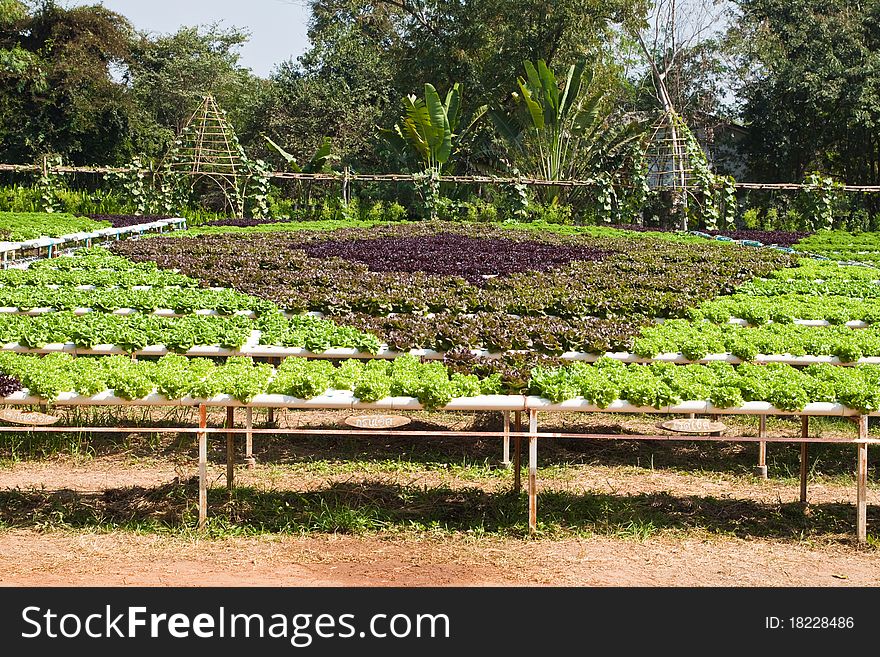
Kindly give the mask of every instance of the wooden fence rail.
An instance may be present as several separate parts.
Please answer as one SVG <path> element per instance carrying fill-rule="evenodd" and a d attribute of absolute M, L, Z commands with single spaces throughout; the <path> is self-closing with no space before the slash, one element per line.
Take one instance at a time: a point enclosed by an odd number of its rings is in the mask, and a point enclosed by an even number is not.
<path fill-rule="evenodd" d="M 393 183 L 413 183 L 412 174 L 361 174 L 341 172 L 323 173 L 272 172 L 267 175 L 274 180 L 286 180 L 337 183 L 360 182 Z M 505 177 L 470 175 L 450 175 L 437 178 L 441 182 L 460 184 L 489 185 L 515 185 L 563 187 L 567 188 L 582 187 L 592 187 L 604 184 L 594 180 L 553 180 L 519 177 Z M 0 172 L 23 173 L 38 173 L 42 171 L 59 174 L 82 174 L 103 175 L 136 171 L 130 168 L 119 167 L 59 166 L 45 168 L 40 165 L 28 165 L 0 163 Z M 733 185 L 739 190 L 796 191 L 812 189 L 813 186 L 801 183 L 771 183 L 737 182 Z M 838 189 L 845 192 L 862 193 L 880 193 L 880 185 L 845 185 Z M 155 172 L 148 169 L 139 169 L 139 173 L 150 174 Z M 686 185 L 685 187 L 695 189 L 697 185 Z"/>

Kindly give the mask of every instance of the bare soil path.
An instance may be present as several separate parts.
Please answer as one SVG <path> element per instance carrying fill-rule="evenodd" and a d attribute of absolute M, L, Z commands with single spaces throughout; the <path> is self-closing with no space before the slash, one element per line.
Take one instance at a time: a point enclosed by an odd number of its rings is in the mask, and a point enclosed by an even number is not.
<path fill-rule="evenodd" d="M 487 585 L 646 586 L 880 586 L 880 565 L 876 548 L 858 548 L 844 539 L 810 541 L 716 535 L 698 530 L 691 532 L 660 531 L 644 539 L 601 535 L 526 539 L 496 535 L 474 538 L 461 533 L 427 534 L 423 532 L 369 533 L 360 535 L 310 534 L 306 536 L 275 534 L 248 537 L 188 538 L 180 534 L 23 527 L 0 530 L 0 585 L 229 586 L 482 586 Z M 795 487 L 778 482 L 760 482 L 718 474 L 715 478 L 670 470 L 651 473 L 623 467 L 594 465 L 567 469 L 559 480 L 543 479 L 557 489 L 621 494 L 661 492 L 673 496 L 707 496 L 768 502 L 797 499 Z M 164 485 L 188 469 L 157 459 L 127 460 L 116 454 L 79 460 L 61 458 L 12 464 L 0 469 L 0 490 L 62 490 L 77 494 L 139 486 L 148 488 Z M 263 464 L 251 472 L 239 468 L 239 483 L 254 487 L 312 490 L 355 474 L 310 474 Z M 431 486 L 479 486 L 489 491 L 507 485 L 505 478 L 462 482 L 453 474 L 425 471 L 398 475 L 400 482 Z M 828 481 L 812 488 L 816 502 L 848 503 L 853 495 L 849 486 Z M 213 480 L 222 480 L 223 467 L 217 462 L 212 467 Z M 873 489 L 870 500 L 875 509 L 880 500 Z"/>

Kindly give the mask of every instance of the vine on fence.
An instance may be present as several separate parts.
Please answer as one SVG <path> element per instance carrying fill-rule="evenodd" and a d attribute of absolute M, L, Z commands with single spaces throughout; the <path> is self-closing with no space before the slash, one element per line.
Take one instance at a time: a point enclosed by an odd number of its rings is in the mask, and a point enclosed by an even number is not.
<path fill-rule="evenodd" d="M 188 187 L 185 174 L 172 169 L 169 164 L 165 163 L 157 174 L 155 186 L 156 194 L 156 205 L 160 214 L 180 214 L 187 205 L 189 200 Z"/>
<path fill-rule="evenodd" d="M 510 208 L 510 212 L 513 218 L 517 221 L 527 221 L 529 216 L 530 199 L 528 193 L 528 187 L 520 178 L 520 171 L 514 167 L 511 171 L 512 176 L 518 179 L 506 186 L 506 194 Z"/>
<path fill-rule="evenodd" d="M 241 196 L 244 200 L 244 210 L 251 218 L 263 219 L 268 218 L 270 213 L 269 206 L 269 197 L 271 189 L 271 170 L 268 164 L 262 159 L 253 160 L 247 157 L 242 148 L 241 152 L 245 175 L 242 186 Z"/>
<path fill-rule="evenodd" d="M 47 155 L 42 158 L 41 168 L 38 174 L 37 181 L 37 187 L 40 197 L 41 208 L 43 212 L 52 213 L 58 211 L 56 191 L 62 186 L 61 182 L 62 178 L 61 174 L 55 170 L 62 165 L 62 159 L 60 155 L 54 154 L 52 155 Z"/>
<path fill-rule="evenodd" d="M 434 168 L 426 168 L 425 170 L 412 174 L 412 178 L 416 192 L 421 202 L 426 216 L 433 220 L 437 218 L 440 201 L 440 187 L 439 172 Z"/>
<path fill-rule="evenodd" d="M 152 182 L 151 170 L 145 168 L 143 161 L 139 156 L 134 156 L 131 163 L 118 172 L 113 172 L 107 175 L 108 181 L 112 187 L 120 191 L 134 207 L 133 214 L 138 215 L 148 214 L 151 210 Z"/>
<path fill-rule="evenodd" d="M 809 229 L 832 229 L 834 220 L 834 208 L 844 185 L 818 171 L 812 171 L 805 178 L 804 183 L 805 187 L 798 200 Z"/>
<path fill-rule="evenodd" d="M 713 172 L 705 153 L 695 136 L 680 117 L 676 117 L 678 129 L 684 134 L 686 154 L 691 168 L 692 177 L 696 185 L 696 192 L 690 195 L 697 201 L 698 213 L 689 205 L 687 214 L 697 223 L 702 217 L 705 229 L 714 230 L 722 227 L 734 229 L 736 213 L 735 181 L 731 177 L 718 175 Z"/>

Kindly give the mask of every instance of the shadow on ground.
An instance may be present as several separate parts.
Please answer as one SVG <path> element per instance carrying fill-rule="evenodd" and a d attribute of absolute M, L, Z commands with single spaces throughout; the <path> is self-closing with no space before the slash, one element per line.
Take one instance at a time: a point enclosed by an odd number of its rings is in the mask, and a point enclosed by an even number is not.
<path fill-rule="evenodd" d="M 392 431 L 383 436 L 321 435 L 257 435 L 254 439 L 255 454 L 261 463 L 295 464 L 321 461 L 356 460 L 369 462 L 402 461 L 418 464 L 497 465 L 501 461 L 501 438 L 458 437 L 453 435 L 407 436 Z M 539 466 L 599 465 L 750 476 L 757 461 L 757 443 L 698 442 L 682 437 L 681 441 L 561 439 L 541 439 L 539 445 Z M 123 455 L 127 458 L 157 458 L 190 463 L 197 457 L 195 434 L 157 434 L 77 433 L 63 434 L 0 434 L 0 459 L 25 460 L 72 454 L 103 456 Z M 600 416 L 547 417 L 539 429 L 549 432 L 581 432 L 622 435 L 657 431 L 653 425 L 663 417 L 639 418 Z M 128 426 L 135 424 L 171 427 L 192 424 L 192 409 L 178 409 L 159 415 L 146 412 L 121 414 L 100 409 L 87 416 L 72 415 L 64 420 L 77 420 L 95 425 Z M 502 431 L 499 413 L 470 414 L 418 414 L 404 430 L 446 431 L 451 428 L 478 431 Z M 855 467 L 855 449 L 852 445 L 814 444 L 809 447 L 810 476 L 840 477 L 852 481 Z M 797 443 L 776 443 L 768 446 L 769 473 L 772 478 L 798 478 L 800 447 Z M 287 413 L 277 415 L 283 423 L 304 421 L 304 427 L 335 429 L 346 413 L 300 414 Z M 225 460 L 225 436 L 213 433 L 209 438 L 209 458 L 217 463 Z M 869 476 L 873 481 L 880 477 L 879 447 L 870 448 Z M 799 421 L 778 420 L 777 432 L 798 435 Z M 731 427 L 733 434 L 754 433 L 747 420 L 737 419 L 740 425 Z M 211 424 L 219 427 L 224 414 L 213 414 Z M 852 428 L 835 426 L 830 429 L 836 432 Z M 236 438 L 241 456 L 242 435 Z"/>
<path fill-rule="evenodd" d="M 336 483 L 304 492 L 237 488 L 230 497 L 221 487 L 209 490 L 209 530 L 218 535 L 240 534 L 326 532 L 355 533 L 389 530 L 446 531 L 515 536 L 527 536 L 526 500 L 524 494 L 490 493 L 478 488 L 415 487 L 374 479 Z M 855 522 L 855 507 L 845 504 L 817 504 L 805 510 L 797 503 L 763 503 L 751 500 L 659 494 L 623 495 L 545 491 L 539 495 L 539 517 L 542 531 L 550 535 L 595 533 L 643 539 L 665 530 L 702 531 L 712 534 L 791 540 L 851 541 Z M 99 493 L 79 493 L 71 491 L 11 490 L 0 491 L 0 526 L 11 527 L 107 530 L 120 528 L 149 531 L 191 532 L 195 525 L 196 478 L 186 481 L 175 480 L 159 486 L 110 489 Z M 869 527 L 880 524 L 880 506 L 868 507 Z"/>

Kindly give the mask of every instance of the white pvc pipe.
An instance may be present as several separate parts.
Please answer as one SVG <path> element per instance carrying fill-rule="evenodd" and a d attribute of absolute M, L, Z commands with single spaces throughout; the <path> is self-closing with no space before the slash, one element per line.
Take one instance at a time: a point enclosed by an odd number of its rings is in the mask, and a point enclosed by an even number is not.
<path fill-rule="evenodd" d="M 779 409 L 767 402 L 745 402 L 741 406 L 728 408 L 715 407 L 709 401 L 687 401 L 674 405 L 657 408 L 633 405 L 624 400 L 616 400 L 603 409 L 580 398 L 554 403 L 538 396 L 504 395 L 481 395 L 481 396 L 453 399 L 439 411 L 526 411 L 664 414 L 785 415 L 834 416 L 856 416 L 866 414 L 836 403 L 816 402 L 807 404 L 804 409 L 795 411 Z M 246 404 L 224 393 L 208 399 L 186 398 L 171 400 L 155 392 L 142 399 L 128 400 L 118 397 L 108 390 L 90 397 L 71 392 L 62 393 L 51 404 L 63 406 L 194 406 L 203 403 L 207 405 L 261 408 L 328 409 L 344 409 L 420 411 L 425 409 L 415 397 L 390 397 L 374 402 L 364 402 L 357 399 L 351 391 L 332 390 L 308 400 L 277 394 L 260 394 Z M 46 403 L 45 399 L 30 395 L 26 389 L 6 397 L 1 403 L 13 405 L 34 405 Z M 866 415 L 880 417 L 880 410 Z"/>

